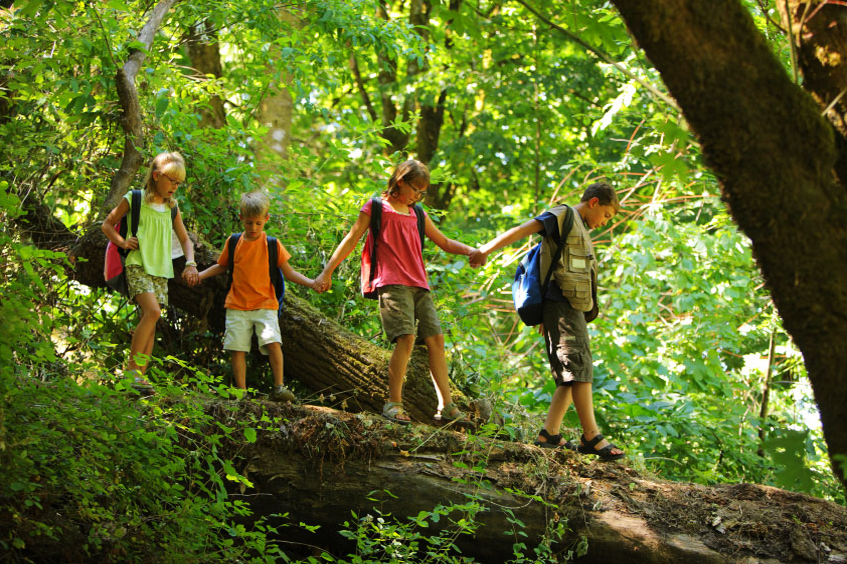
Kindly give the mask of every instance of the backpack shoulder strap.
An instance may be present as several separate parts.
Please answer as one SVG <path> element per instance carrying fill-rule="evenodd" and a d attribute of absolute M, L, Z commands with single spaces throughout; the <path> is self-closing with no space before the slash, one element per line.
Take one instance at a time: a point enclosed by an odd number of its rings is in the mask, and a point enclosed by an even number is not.
<path fill-rule="evenodd" d="M 567 237 L 572 229 L 574 221 L 574 211 L 572 207 L 568 206 L 559 233 L 560 241 L 556 242 L 561 245 L 562 241 L 566 241 Z"/>
<path fill-rule="evenodd" d="M 556 262 L 560 257 L 567 240 L 567 237 L 573 227 L 574 217 L 573 207 L 567 206 L 564 219 L 561 225 L 561 228 L 557 236 L 553 238 L 557 245 L 555 253 L 552 256 L 544 281 L 542 288 L 542 295 L 546 295 L 546 291 L 551 277 L 555 269 Z"/>
<path fill-rule="evenodd" d="M 131 201 L 130 220 L 131 232 L 133 236 L 137 236 L 140 215 L 141 199 L 142 197 L 141 190 L 133 189 L 131 192 Z"/>
<path fill-rule="evenodd" d="M 378 239 L 381 228 L 382 204 L 382 199 L 378 196 L 374 196 L 371 201 L 372 203 L 371 207 L 370 226 L 375 245 Z"/>
<path fill-rule="evenodd" d="M 370 226 L 372 242 L 370 257 L 371 264 L 370 265 L 369 282 L 373 280 L 376 274 L 377 262 L 377 253 L 379 236 L 381 227 L 382 205 L 382 199 L 378 196 L 374 196 L 371 201 L 371 207 Z"/>
<path fill-rule="evenodd" d="M 420 204 L 414 204 L 413 209 L 416 215 L 417 223 L 418 230 L 421 242 L 421 250 L 423 251 L 425 240 L 425 212 Z"/>
<path fill-rule="evenodd" d="M 172 224 L 175 222 L 176 216 L 178 212 L 179 207 L 175 205 L 175 206 L 170 209 L 171 214 L 171 218 Z"/>
<path fill-rule="evenodd" d="M 279 270 L 277 266 L 278 258 L 278 250 L 277 239 L 272 236 L 267 236 L 267 243 L 269 263 L 269 272 L 270 278 L 274 286 L 276 287 Z"/>
<path fill-rule="evenodd" d="M 267 240 L 269 261 L 269 273 L 276 297 L 279 303 L 278 313 L 282 314 L 283 300 L 285 293 L 285 280 L 282 272 L 278 265 L 279 249 L 280 245 L 275 237 L 267 236 Z"/>
<path fill-rule="evenodd" d="M 243 233 L 235 233 L 230 236 L 227 243 L 228 249 L 228 269 L 231 275 L 232 271 L 234 267 L 234 254 L 238 241 Z"/>

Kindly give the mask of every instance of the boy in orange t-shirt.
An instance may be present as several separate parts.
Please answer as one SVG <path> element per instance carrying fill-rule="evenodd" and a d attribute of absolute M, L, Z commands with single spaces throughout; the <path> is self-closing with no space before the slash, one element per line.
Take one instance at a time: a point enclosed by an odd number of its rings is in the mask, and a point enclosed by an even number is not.
<path fill-rule="evenodd" d="M 269 356 L 274 380 L 274 387 L 270 397 L 273 401 L 293 401 L 296 397 L 283 384 L 283 356 L 281 348 L 281 336 L 277 314 L 278 304 L 270 274 L 267 238 L 264 227 L 269 220 L 270 200 L 264 192 L 256 191 L 242 195 L 240 203 L 240 218 L 244 230 L 235 247 L 231 287 L 225 301 L 226 321 L 224 349 L 231 351 L 232 368 L 236 386 L 241 389 L 246 389 L 246 354 L 251 348 L 251 339 L 254 329 L 257 335 L 261 353 Z M 293 269 L 289 263 L 290 255 L 278 240 L 278 266 L 286 279 L 314 289 L 314 281 Z M 228 271 L 229 255 L 228 245 L 225 245 L 217 263 L 199 274 L 200 281 Z"/>

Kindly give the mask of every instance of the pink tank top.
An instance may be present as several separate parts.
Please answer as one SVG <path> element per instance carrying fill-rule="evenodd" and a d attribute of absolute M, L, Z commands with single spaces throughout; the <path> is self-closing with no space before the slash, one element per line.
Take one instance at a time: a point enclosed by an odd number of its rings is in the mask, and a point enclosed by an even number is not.
<path fill-rule="evenodd" d="M 421 252 L 421 242 L 415 213 L 411 208 L 408 215 L 399 214 L 387 201 L 382 200 L 382 210 L 380 234 L 377 255 L 377 271 L 372 285 L 376 288 L 389 285 L 399 285 L 419 287 L 430 290 Z M 370 216 L 372 199 L 369 199 L 360 211 Z M 371 245 L 372 234 L 369 230 L 366 245 Z"/>

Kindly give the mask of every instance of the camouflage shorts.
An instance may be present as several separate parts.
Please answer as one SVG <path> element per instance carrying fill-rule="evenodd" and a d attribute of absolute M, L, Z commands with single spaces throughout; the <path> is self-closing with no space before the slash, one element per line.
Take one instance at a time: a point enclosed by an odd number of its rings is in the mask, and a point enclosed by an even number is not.
<path fill-rule="evenodd" d="M 158 303 L 164 306 L 168 306 L 168 279 L 163 277 L 154 276 L 148 275 L 142 266 L 133 264 L 125 267 L 128 290 L 130 299 L 132 299 L 139 294 L 146 293 L 152 293 L 156 296 Z"/>

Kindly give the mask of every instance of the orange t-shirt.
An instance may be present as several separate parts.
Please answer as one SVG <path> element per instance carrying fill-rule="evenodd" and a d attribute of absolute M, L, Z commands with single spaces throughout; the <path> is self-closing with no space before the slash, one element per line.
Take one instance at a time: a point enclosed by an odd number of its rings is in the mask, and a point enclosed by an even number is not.
<path fill-rule="evenodd" d="M 253 241 L 248 241 L 242 235 L 235 248 L 232 278 L 232 285 L 225 301 L 225 308 L 246 311 L 263 309 L 278 310 L 278 304 L 269 271 L 267 241 L 267 235 L 263 232 L 261 237 Z M 280 267 L 292 257 L 277 239 L 278 251 L 278 263 Z M 229 257 L 228 244 L 225 245 L 217 263 L 223 266 L 228 266 Z"/>

